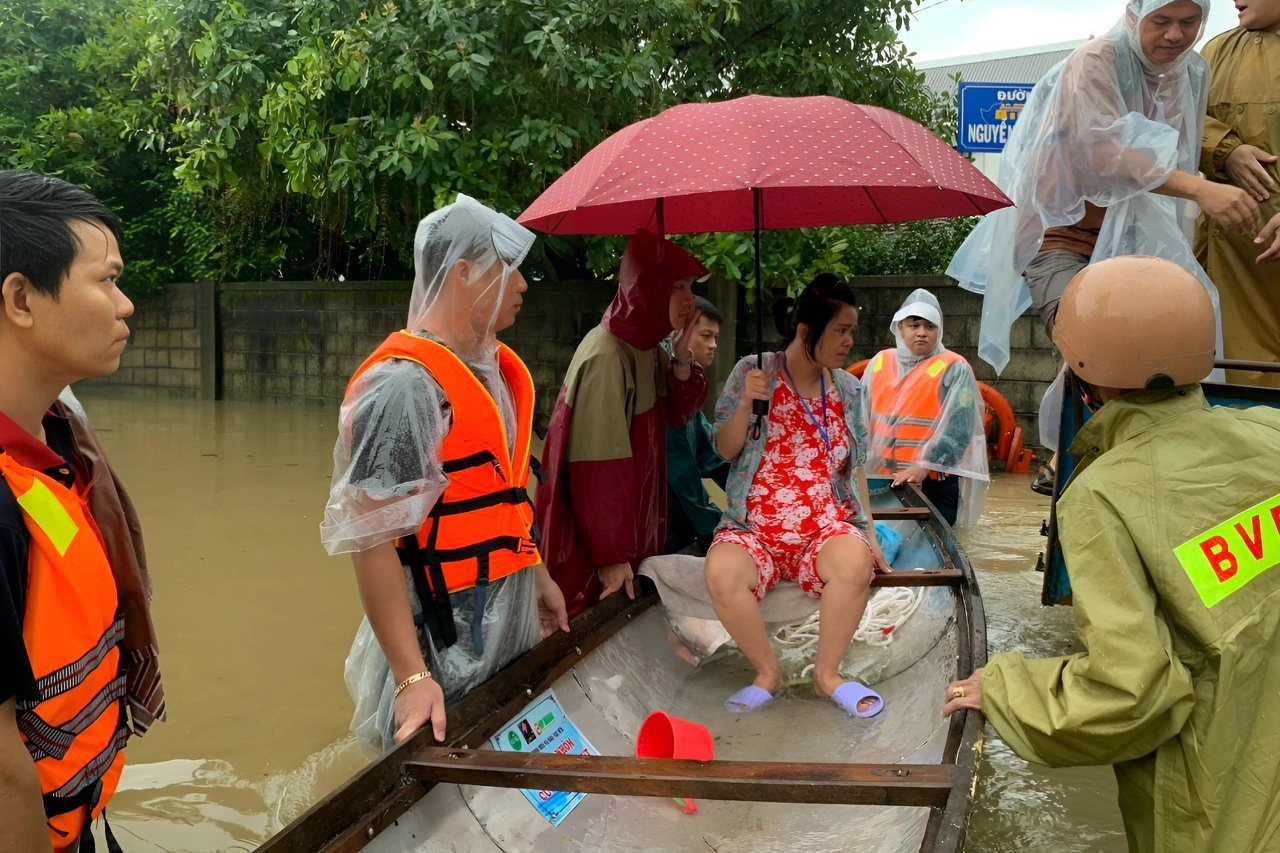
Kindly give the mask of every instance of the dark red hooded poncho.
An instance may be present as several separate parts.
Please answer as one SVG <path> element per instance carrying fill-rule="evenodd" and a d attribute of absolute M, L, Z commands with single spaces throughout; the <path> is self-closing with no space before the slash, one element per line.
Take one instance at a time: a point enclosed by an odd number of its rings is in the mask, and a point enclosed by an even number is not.
<path fill-rule="evenodd" d="M 619 271 L 619 290 L 599 326 L 588 333 L 575 352 L 553 412 L 543 455 L 548 478 L 537 491 L 537 513 L 543 536 L 541 552 L 551 575 L 563 590 L 571 619 L 597 600 L 602 590 L 597 569 L 614 563 L 629 562 L 634 569 L 642 560 L 664 552 L 666 521 L 666 428 L 686 425 L 706 399 L 708 387 L 701 367 L 695 364 L 689 380 L 678 381 L 659 342 L 672 332 L 668 309 L 675 280 L 705 276 L 707 269 L 685 249 L 641 230 L 628 242 Z"/>

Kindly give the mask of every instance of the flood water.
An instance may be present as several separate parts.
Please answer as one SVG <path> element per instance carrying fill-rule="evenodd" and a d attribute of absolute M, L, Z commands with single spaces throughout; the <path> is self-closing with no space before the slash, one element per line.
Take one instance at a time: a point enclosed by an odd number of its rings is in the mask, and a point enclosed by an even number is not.
<path fill-rule="evenodd" d="M 349 560 L 325 555 L 317 536 L 331 471 L 337 409 L 129 398 L 88 391 L 79 394 L 118 472 L 136 501 L 143 522 L 154 589 L 153 613 L 159 637 L 170 719 L 128 746 L 129 765 L 110 810 L 112 826 L 127 853 L 251 850 L 364 765 L 365 757 L 347 732 L 351 706 L 342 681 L 342 665 L 361 614 Z M 1111 770 L 1107 768 L 1054 770 L 1028 765 L 1012 754 L 989 726 L 968 845 L 970 851 L 1125 851 Z M 1046 656 L 1074 651 L 1071 608 L 1042 608 L 1039 603 L 1040 575 L 1033 570 L 1048 501 L 1029 492 L 1029 477 L 1006 477 L 995 482 L 982 524 L 965 538 L 986 605 L 990 649 Z"/>

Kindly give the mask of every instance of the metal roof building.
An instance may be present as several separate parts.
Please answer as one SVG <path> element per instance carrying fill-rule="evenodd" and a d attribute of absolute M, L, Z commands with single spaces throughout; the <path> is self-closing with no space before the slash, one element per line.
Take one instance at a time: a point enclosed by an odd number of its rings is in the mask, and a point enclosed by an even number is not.
<path fill-rule="evenodd" d="M 932 90 L 955 95 L 956 85 L 952 77 L 958 73 L 963 82 L 1035 83 L 1085 41 L 1079 40 L 1035 47 L 962 57 L 956 57 L 917 63 L 915 68 L 924 73 L 926 85 Z"/>

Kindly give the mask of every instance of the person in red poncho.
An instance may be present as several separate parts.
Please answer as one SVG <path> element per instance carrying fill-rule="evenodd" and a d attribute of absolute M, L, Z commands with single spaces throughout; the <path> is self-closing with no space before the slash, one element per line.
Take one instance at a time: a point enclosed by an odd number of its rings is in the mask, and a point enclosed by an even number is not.
<path fill-rule="evenodd" d="M 666 519 L 666 428 L 684 426 L 701 407 L 709 391 L 706 378 L 689 351 L 695 315 L 691 284 L 709 271 L 685 249 L 642 230 L 629 241 L 618 272 L 619 290 L 600 324 L 585 336 L 571 361 L 549 425 L 544 454 L 547 481 L 537 490 L 537 514 L 542 532 L 542 554 L 551 575 L 563 590 L 571 619 L 599 599 L 623 588 L 632 598 L 634 570 L 642 560 L 664 552 Z M 683 330 L 675 345 L 676 358 L 671 360 L 659 344 L 677 329 Z"/>

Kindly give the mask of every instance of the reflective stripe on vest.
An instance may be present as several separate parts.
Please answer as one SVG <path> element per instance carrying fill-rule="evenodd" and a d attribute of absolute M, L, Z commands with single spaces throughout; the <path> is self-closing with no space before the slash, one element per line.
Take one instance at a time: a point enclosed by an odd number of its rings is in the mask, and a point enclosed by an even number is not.
<path fill-rule="evenodd" d="M 23 616 L 23 639 L 36 681 L 38 699 L 16 702 L 18 728 L 37 770 L 50 823 L 50 839 L 55 850 L 65 849 L 77 839 L 85 812 L 91 807 L 86 794 L 94 792 L 93 814 L 99 814 L 113 793 L 123 764 L 123 748 L 128 737 L 124 707 L 125 686 L 120 644 L 124 634 L 124 620 L 119 616 L 115 582 L 101 538 L 80 494 L 37 471 L 20 465 L 10 456 L 0 451 L 0 474 L 21 508 L 29 535 L 28 580 Z"/>
<path fill-rule="evenodd" d="M 347 388 L 348 402 L 357 379 L 373 366 L 387 359 L 405 359 L 422 365 L 439 385 L 451 408 L 452 424 L 441 446 L 441 462 L 450 482 L 411 542 L 401 542 L 402 560 L 421 559 L 431 571 L 430 590 L 418 590 L 425 611 L 429 598 L 447 605 L 447 594 L 477 588 L 477 610 L 482 609 L 484 585 L 541 562 L 531 532 L 534 522 L 533 505 L 525 489 L 530 475 L 530 451 L 535 389 L 529 372 L 517 355 L 502 343 L 498 343 L 498 367 L 512 394 L 516 410 L 515 454 L 509 453 L 507 436 L 499 406 L 467 366 L 446 347 L 402 330 L 391 335 L 357 370 Z"/>
<path fill-rule="evenodd" d="M 878 353 L 871 364 L 871 414 L 872 446 L 885 448 L 884 458 L 880 473 L 887 473 L 908 467 L 917 461 L 920 449 L 934 436 L 942 405 L 942 378 L 950 366 L 962 358 L 949 350 L 944 350 L 908 371 L 905 377 L 900 376 L 900 367 L 895 353 Z"/>

